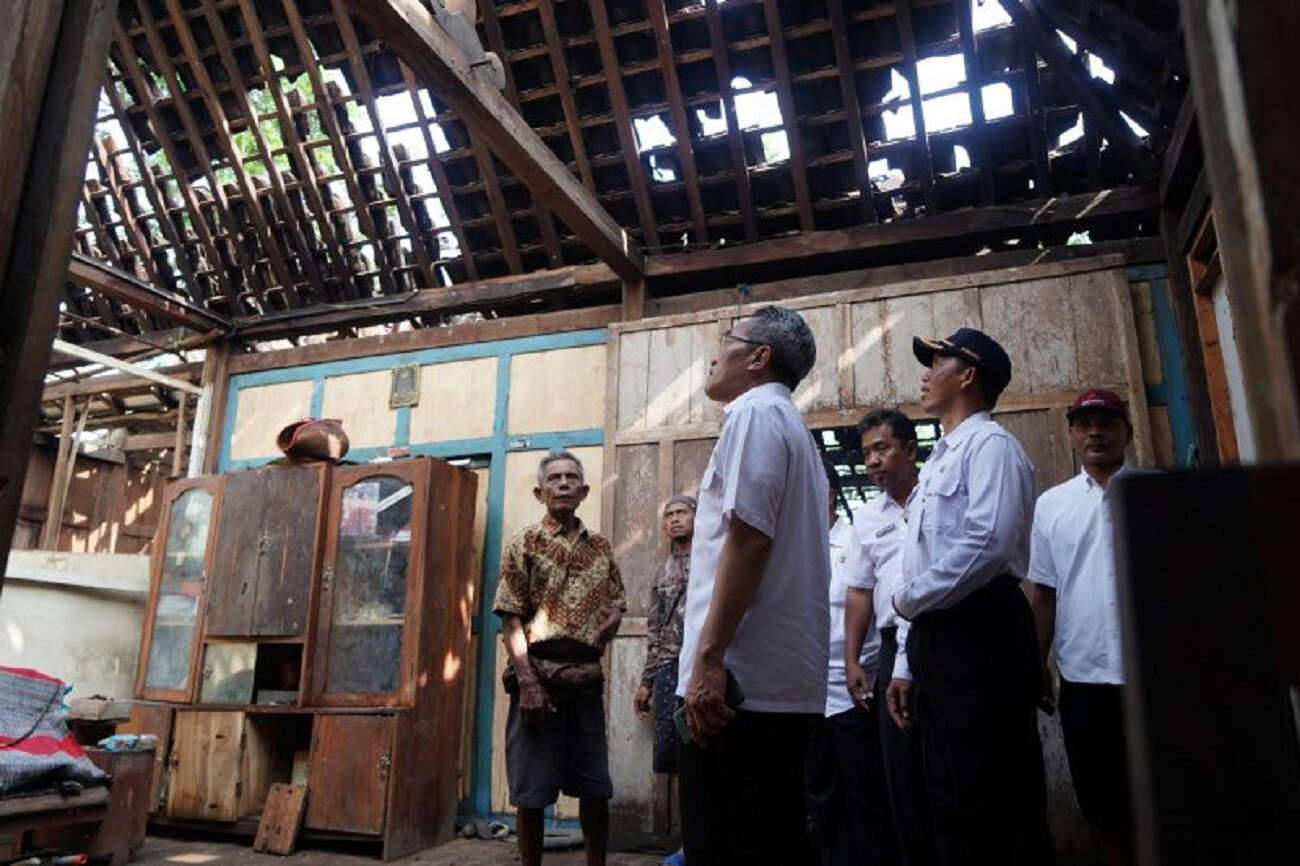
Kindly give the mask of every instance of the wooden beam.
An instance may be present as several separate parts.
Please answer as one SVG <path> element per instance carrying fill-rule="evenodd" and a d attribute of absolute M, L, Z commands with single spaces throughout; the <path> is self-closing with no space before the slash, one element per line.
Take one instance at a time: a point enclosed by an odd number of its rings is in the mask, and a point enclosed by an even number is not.
<path fill-rule="evenodd" d="M 801 132 L 798 121 L 798 114 L 792 90 L 790 72 L 782 23 L 776 0 L 763 0 L 765 22 L 770 41 L 770 50 L 777 82 L 777 99 L 789 148 L 788 167 L 792 178 L 802 231 L 812 231 L 815 227 Z"/>
<path fill-rule="evenodd" d="M 53 350 L 70 356 L 77 357 L 89 362 L 124 371 L 143 379 L 150 380 L 174 389 L 196 394 L 201 393 L 201 389 L 190 382 L 175 378 L 159 373 L 152 369 L 98 353 L 55 338 L 52 346 Z"/>
<path fill-rule="evenodd" d="M 700 191 L 698 172 L 694 156 L 690 125 L 685 110 L 685 105 L 677 73 L 673 47 L 664 0 L 647 0 L 646 10 L 654 30 L 657 50 L 669 102 L 678 156 L 685 182 L 688 204 L 690 208 L 696 242 L 702 243 L 708 241 L 710 237 Z"/>
<path fill-rule="evenodd" d="M 575 267 L 461 284 L 456 286 L 421 290 L 401 297 L 376 299 L 363 303 L 334 304 L 327 307 L 276 316 L 250 317 L 239 322 L 238 336 L 245 339 L 269 340 L 308 333 L 327 331 L 347 326 L 357 327 L 399 321 L 417 316 L 428 316 L 475 308 L 484 309 L 542 297 L 561 302 L 580 297 L 587 291 L 579 279 L 580 270 Z M 611 269 L 604 272 L 611 282 L 616 279 Z"/>
<path fill-rule="evenodd" d="M 919 149 L 923 174 L 922 183 L 927 211 L 931 214 L 937 213 L 937 198 L 934 186 L 934 170 L 924 113 L 924 108 L 920 90 L 915 33 L 912 21 L 912 0 L 896 0 L 895 13 L 903 57 L 903 75 L 908 82 L 915 132 L 915 148 Z"/>
<path fill-rule="evenodd" d="M 73 440 L 75 405 L 71 396 L 63 399 L 55 462 L 51 473 L 49 488 L 47 492 L 46 513 L 39 542 L 40 549 L 54 549 L 57 545 L 57 538 L 62 518 L 64 490 L 61 482 L 64 475 L 69 453 Z M 90 410 L 88 400 L 85 412 Z"/>
<path fill-rule="evenodd" d="M 1182 43 L 1174 34 L 1167 35 L 1156 32 L 1138 19 L 1113 3 L 1096 0 L 1083 0 L 1083 6 L 1104 24 L 1114 29 L 1126 43 L 1134 45 L 1155 58 L 1166 61 L 1179 71 L 1186 71 L 1187 65 Z"/>
<path fill-rule="evenodd" d="M 156 383 L 131 373 L 117 375 L 97 376 L 82 380 L 61 382 L 46 386 L 41 397 L 41 403 L 55 403 L 69 397 L 98 396 L 111 393 L 126 393 L 149 392 Z M 189 380 L 196 378 L 202 367 L 196 363 L 163 368 L 157 370 L 170 378 Z"/>
<path fill-rule="evenodd" d="M 136 278 L 104 263 L 78 253 L 73 253 L 69 262 L 66 278 L 71 282 L 89 288 L 121 303 L 127 304 L 178 325 L 198 331 L 220 330 L 227 331 L 232 327 L 231 322 L 222 316 L 170 292 L 141 282 Z"/>
<path fill-rule="evenodd" d="M 641 274 L 643 257 L 638 246 L 615 222 L 592 195 L 588 193 L 485 76 L 470 65 L 463 52 L 417 0 L 354 0 L 353 9 L 376 32 L 383 33 L 389 45 L 456 113 L 457 117 L 480 133 L 506 165 L 529 187 L 537 201 L 560 217 L 589 249 L 627 279 Z"/>
<path fill-rule="evenodd" d="M 1023 70 L 1022 79 L 1029 121 L 1030 142 L 1035 172 L 1036 193 L 1041 196 L 1050 196 L 1054 188 L 1051 177 L 1048 145 L 1046 135 L 1046 115 L 1040 93 L 1039 59 L 1028 38 L 1022 31 L 1017 30 L 1014 35 Z"/>
<path fill-rule="evenodd" d="M 0 350 L 4 372 L 0 379 L 0 552 L 0 591 L 21 498 L 24 478 L 36 426 L 45 365 L 66 281 L 67 261 L 72 249 L 78 188 L 84 178 L 97 94 L 102 84 L 107 63 L 109 26 L 116 14 L 116 0 L 12 0 L 5 13 L 9 34 L 0 53 L 0 163 L 0 308 Z"/>
<path fill-rule="evenodd" d="M 1200 170 L 1203 160 L 1199 131 L 1196 124 L 1194 95 L 1190 92 L 1185 96 L 1162 160 L 1160 187 L 1160 196 L 1163 206 L 1179 207 Z"/>
<path fill-rule="evenodd" d="M 974 33 L 971 2 L 956 3 L 961 46 L 966 70 L 967 90 L 972 116 L 972 126 L 975 139 L 975 161 L 978 166 L 981 203 L 992 204 L 995 196 L 994 177 L 996 168 L 993 163 L 988 138 L 982 93 L 983 74 Z"/>
<path fill-rule="evenodd" d="M 721 13 L 716 0 L 704 0 L 707 27 L 714 66 L 727 127 L 727 135 L 733 174 L 735 178 L 740 214 L 746 238 L 751 243 L 757 241 L 759 234 L 745 150 L 735 108 L 731 74 L 725 39 L 721 23 Z"/>
<path fill-rule="evenodd" d="M 280 78 L 272 63 L 256 8 L 251 0 L 240 0 L 240 7 L 260 72 L 266 82 L 274 104 L 283 140 L 296 172 L 299 190 L 303 193 L 316 221 L 316 226 L 334 263 L 334 278 L 341 289 L 340 294 L 350 295 L 352 283 L 347 255 L 339 242 L 322 195 L 312 158 L 298 132 L 289 103 L 280 82 Z M 232 81 L 239 81 L 239 67 L 223 24 L 211 0 L 203 0 L 204 12 L 228 75 Z"/>
<path fill-rule="evenodd" d="M 282 5 L 296 46 L 308 75 L 322 128 L 330 142 L 336 164 L 341 172 L 355 213 L 362 231 L 370 238 L 381 285 L 386 294 L 396 294 L 398 289 L 393 277 L 394 263 L 389 261 L 382 242 L 387 239 L 381 236 L 370 214 L 369 208 L 357 182 L 356 167 L 352 161 L 335 110 L 335 99 L 325 81 L 308 36 L 295 0 L 282 0 Z"/>
<path fill-rule="evenodd" d="M 554 0 L 538 0 L 538 11 L 547 48 L 564 115 L 570 143 L 582 182 L 590 193 L 597 194 L 595 183 L 580 125 L 580 120 L 573 94 L 574 90 L 570 85 L 570 75 L 555 17 Z M 497 18 L 495 3 L 487 2 L 481 6 L 485 21 L 490 17 L 495 22 Z M 499 22 L 495 30 L 500 31 Z"/>
<path fill-rule="evenodd" d="M 874 189 L 869 176 L 869 159 L 866 145 L 860 98 L 857 90 L 850 45 L 848 41 L 848 27 L 845 17 L 842 0 L 827 0 L 831 35 L 837 68 L 848 136 L 853 158 L 855 175 L 860 194 L 859 206 L 864 222 L 875 223 L 880 220 L 875 206 Z"/>
<path fill-rule="evenodd" d="M 1119 109 L 1112 94 L 1097 86 L 1077 58 L 1070 55 L 1065 46 L 1051 29 L 1043 23 L 1037 11 L 1026 6 L 1022 0 L 998 0 L 1017 27 L 1053 71 L 1064 90 L 1076 100 L 1088 117 L 1093 120 L 1138 182 L 1155 175 L 1158 169 L 1150 152 L 1119 114 Z"/>
<path fill-rule="evenodd" d="M 91 149 L 91 158 L 95 163 L 104 188 L 113 200 L 119 221 L 141 267 L 151 280 L 161 284 L 157 271 L 156 265 L 151 256 L 150 244 L 134 218 L 134 213 L 120 187 L 119 174 L 111 159 L 105 152 L 103 139 L 93 141 Z M 125 268 L 125 255 L 120 260 Z M 125 252 L 119 249 L 119 253 Z"/>
<path fill-rule="evenodd" d="M 646 307 L 646 288 L 645 279 L 635 281 L 623 281 L 622 290 L 622 317 L 624 321 L 629 321 L 644 318 Z"/>
<path fill-rule="evenodd" d="M 630 187 L 642 228 L 645 245 L 654 248 L 659 246 L 657 223 L 646 187 L 647 183 L 640 159 L 623 81 L 622 68 L 612 36 L 606 5 L 603 1 L 588 4 L 590 10 L 617 132 Z"/>

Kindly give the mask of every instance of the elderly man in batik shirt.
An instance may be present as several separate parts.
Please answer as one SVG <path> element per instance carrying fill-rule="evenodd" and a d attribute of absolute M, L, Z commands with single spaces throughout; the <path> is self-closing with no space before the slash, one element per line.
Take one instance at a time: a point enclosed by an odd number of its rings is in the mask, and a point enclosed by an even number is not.
<path fill-rule="evenodd" d="M 546 516 L 511 539 L 503 552 L 494 610 L 502 620 L 503 637 L 510 663 L 503 680 L 510 697 L 506 734 L 506 761 L 510 801 L 517 809 L 520 858 L 524 866 L 537 866 L 541 861 L 545 808 L 555 803 L 561 792 L 578 798 L 588 865 L 604 866 L 608 835 L 608 802 L 612 795 L 604 714 L 602 658 L 606 646 L 617 632 L 626 606 L 622 580 L 607 539 L 584 526 L 575 511 L 589 493 L 581 463 L 573 454 L 560 450 L 541 459 L 534 496 L 546 507 Z"/>

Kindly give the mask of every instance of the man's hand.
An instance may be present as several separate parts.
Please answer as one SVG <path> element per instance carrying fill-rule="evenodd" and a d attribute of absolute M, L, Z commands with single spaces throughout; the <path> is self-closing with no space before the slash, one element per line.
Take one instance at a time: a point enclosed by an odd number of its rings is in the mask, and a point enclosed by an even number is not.
<path fill-rule="evenodd" d="M 606 617 L 595 637 L 597 646 L 602 652 L 621 627 L 622 613 L 615 605 L 607 605 L 602 610 Z"/>
<path fill-rule="evenodd" d="M 857 659 L 845 659 L 846 684 L 848 692 L 853 703 L 861 709 L 870 711 L 873 697 L 872 690 L 872 685 Z"/>
<path fill-rule="evenodd" d="M 1044 662 L 1042 674 L 1042 693 L 1039 698 L 1037 707 L 1047 715 L 1053 715 L 1056 710 L 1056 699 L 1051 670 L 1049 666 Z"/>
<path fill-rule="evenodd" d="M 913 724 L 912 696 L 912 684 L 909 680 L 894 678 L 890 682 L 886 692 L 886 705 L 891 718 L 900 729 L 907 729 Z"/>
<path fill-rule="evenodd" d="M 685 702 L 688 724 L 697 742 L 703 743 L 706 739 L 718 733 L 735 718 L 736 711 L 727 705 L 725 698 L 726 690 L 726 674 L 720 658 L 716 659 L 701 654 L 697 659 L 686 691 Z"/>
<path fill-rule="evenodd" d="M 641 719 L 646 719 L 649 715 L 651 711 L 651 702 L 652 690 L 648 685 L 641 684 L 634 695 L 634 709 L 637 716 Z"/>
<path fill-rule="evenodd" d="M 524 721 L 529 727 L 540 728 L 546 723 L 548 715 L 553 712 L 554 708 L 543 686 L 535 677 L 519 677 L 519 710 Z"/>

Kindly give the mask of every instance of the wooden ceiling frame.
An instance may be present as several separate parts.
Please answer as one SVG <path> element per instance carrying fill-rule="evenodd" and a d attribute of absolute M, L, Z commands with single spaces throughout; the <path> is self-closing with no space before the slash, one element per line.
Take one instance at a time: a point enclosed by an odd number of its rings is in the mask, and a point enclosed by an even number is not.
<path fill-rule="evenodd" d="M 657 222 L 648 190 L 648 181 L 643 170 L 623 80 L 623 70 L 615 47 L 605 4 L 596 0 L 588 3 L 594 27 L 608 93 L 626 172 L 642 232 L 643 244 L 649 248 L 658 248 L 660 244 Z"/>
<path fill-rule="evenodd" d="M 903 76 L 908 83 L 910 104 L 912 108 L 914 132 L 914 149 L 920 153 L 923 169 L 922 188 L 928 214 L 937 213 L 937 196 L 935 188 L 933 160 L 925 118 L 923 101 L 920 88 L 917 62 L 918 58 L 912 16 L 912 0 L 898 0 L 895 4 L 895 18 L 899 33 L 903 57 Z"/>
<path fill-rule="evenodd" d="M 349 13 L 341 0 L 332 0 L 331 8 L 353 71 L 361 97 L 379 147 L 379 156 L 388 198 L 394 200 L 417 262 L 425 288 L 440 284 L 434 272 L 407 192 L 400 181 L 388 135 L 378 111 L 376 96 Z"/>
<path fill-rule="evenodd" d="M 788 165 L 792 178 L 800 221 L 801 231 L 813 231 L 815 226 L 801 134 L 792 89 L 783 25 L 778 12 L 776 0 L 764 0 L 763 5 L 764 16 L 770 40 L 769 48 L 777 81 L 776 94 L 789 149 Z"/>
<path fill-rule="evenodd" d="M 701 195 L 697 168 L 691 139 L 690 126 L 681 89 L 664 0 L 645 0 L 647 13 L 654 31 L 657 55 L 664 80 L 678 159 L 684 179 L 689 209 L 697 243 L 708 242 L 710 235 Z"/>
<path fill-rule="evenodd" d="M 231 120 L 227 115 L 194 38 L 189 18 L 177 0 L 165 0 L 173 32 L 182 47 L 183 55 L 203 97 L 214 126 L 214 134 L 230 163 L 247 209 L 265 244 L 268 239 L 273 269 L 281 284 L 285 303 L 294 308 L 304 306 L 297 290 L 298 281 L 289 269 L 286 251 L 280 246 L 281 236 L 273 229 L 274 215 L 264 204 L 262 196 L 254 184 L 239 147 L 234 140 L 235 131 Z M 289 203 L 284 183 L 262 129 L 259 115 L 245 87 L 235 85 L 234 90 L 247 115 L 247 125 L 280 209 L 280 224 L 293 242 L 301 269 L 306 275 L 315 297 L 325 299 L 324 281 L 317 267 L 314 249 L 307 241 Z M 157 32 L 157 22 L 145 18 L 146 33 Z"/>
<path fill-rule="evenodd" d="M 966 89 L 970 104 L 975 149 L 974 162 L 978 167 L 980 196 L 982 204 L 992 204 L 995 199 L 995 176 L 996 168 L 993 163 L 986 125 L 983 95 L 983 71 L 974 32 L 972 11 L 970 1 L 957 2 L 958 29 L 966 73 Z"/>
<path fill-rule="evenodd" d="M 734 180 L 736 185 L 739 209 L 746 240 L 752 243 L 758 240 L 759 233 L 750 177 L 744 144 L 735 107 L 735 98 L 731 72 L 721 20 L 721 12 L 716 0 L 704 0 L 706 21 L 715 72 L 727 126 L 726 132 Z"/>
<path fill-rule="evenodd" d="M 276 109 L 276 117 L 289 158 L 296 170 L 297 188 L 304 193 L 313 218 L 315 228 L 323 239 L 326 252 L 334 261 L 334 275 L 325 281 L 324 300 L 336 300 L 330 286 L 340 286 L 342 296 L 355 296 L 347 253 L 338 238 L 322 195 L 313 160 L 306 144 L 299 135 L 292 108 L 281 85 L 279 75 L 274 68 L 255 6 L 251 0 L 238 0 L 248 34 L 248 40 Z M 238 81 L 238 66 L 229 37 L 212 0 L 202 0 L 205 15 L 224 66 L 233 83 Z"/>
<path fill-rule="evenodd" d="M 157 102 L 152 97 L 152 89 L 141 71 L 139 57 L 119 18 L 114 20 L 114 41 L 122 55 L 122 71 L 133 87 L 156 139 L 163 150 L 173 176 L 190 208 L 192 222 L 198 231 L 220 276 L 225 276 L 224 266 L 233 265 L 243 274 L 244 285 L 237 287 L 228 280 L 222 280 L 227 302 L 233 310 L 246 301 L 243 295 L 250 293 L 264 303 L 251 263 L 245 261 L 244 253 L 238 240 L 239 232 L 202 140 L 188 108 L 188 101 L 169 83 L 169 100 L 175 104 L 194 154 L 200 163 L 199 169 L 208 182 L 208 194 L 216 204 L 215 222 L 223 223 L 221 232 L 211 232 L 199 199 L 185 172 L 176 142 L 168 134 Z M 225 241 L 226 256 L 222 255 L 216 242 L 218 238 Z M 125 131 L 129 124 L 122 124 Z"/>
<path fill-rule="evenodd" d="M 856 181 L 859 192 L 859 208 L 864 222 L 873 224 L 879 222 L 879 216 L 875 206 L 875 191 L 869 175 L 869 157 L 860 99 L 857 90 L 853 62 L 848 37 L 848 29 L 842 0 L 827 0 L 831 36 L 839 78 L 842 106 L 851 149 Z"/>
<path fill-rule="evenodd" d="M 355 215 L 366 240 L 356 244 L 344 243 L 344 250 L 359 249 L 369 244 L 374 256 L 373 264 L 383 294 L 394 294 L 401 291 L 393 278 L 393 269 L 400 266 L 389 261 L 383 242 L 388 239 L 381 235 L 371 217 L 369 203 L 363 195 L 358 182 L 357 168 L 353 163 L 335 111 L 336 105 L 356 99 L 352 93 L 337 101 L 326 83 L 305 28 L 295 0 L 281 0 L 293 39 L 312 88 L 313 104 L 318 115 L 336 164 L 342 174 L 351 204 L 349 211 Z M 353 271 L 353 277 L 376 275 L 374 273 Z"/>
<path fill-rule="evenodd" d="M 249 179 L 237 147 L 233 145 L 229 124 L 223 112 L 214 113 L 209 109 L 217 145 L 231 164 L 244 205 L 244 210 L 251 222 L 264 254 L 268 257 L 272 274 L 282 287 L 284 302 L 291 307 L 301 305 L 295 303 L 296 283 L 287 266 L 283 252 L 262 211 L 262 204 Z M 144 33 L 156 66 L 165 81 L 173 103 L 181 117 L 190 143 L 199 160 L 210 173 L 213 162 L 194 115 L 189 91 L 182 86 L 172 58 L 153 19 L 148 0 L 135 0 Z M 214 185 L 213 193 L 233 221 L 234 217 L 229 195 L 223 189 L 217 189 L 215 174 L 211 181 Z M 272 287 L 254 279 L 253 288 L 262 310 L 268 309 L 267 290 Z M 251 252 L 256 263 L 258 249 L 252 248 Z M 199 81 L 200 70 L 193 70 L 195 77 Z M 236 236 L 245 235 L 241 226 Z"/>
<path fill-rule="evenodd" d="M 425 142 L 428 166 L 433 177 L 438 200 L 447 216 L 452 231 L 457 240 L 469 280 L 478 280 L 477 264 L 468 243 L 450 183 L 433 138 L 430 125 L 436 121 L 426 115 L 412 71 L 407 64 L 399 59 L 403 82 L 407 93 L 412 102 Z M 434 240 L 442 249 L 437 238 L 442 231 L 435 229 Z"/>

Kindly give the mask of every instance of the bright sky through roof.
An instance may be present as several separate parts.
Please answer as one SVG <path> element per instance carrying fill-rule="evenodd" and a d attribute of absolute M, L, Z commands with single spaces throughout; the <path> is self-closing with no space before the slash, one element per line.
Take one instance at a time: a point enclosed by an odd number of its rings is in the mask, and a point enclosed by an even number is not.
<path fill-rule="evenodd" d="M 661 115 L 656 114 L 645 118 L 633 118 L 633 124 L 638 153 L 643 153 L 651 148 L 670 146 L 677 142 Z"/>
<path fill-rule="evenodd" d="M 972 4 L 972 20 L 974 32 L 978 32 L 1000 26 L 1008 25 L 1012 23 L 1010 18 L 997 0 L 969 0 Z"/>

